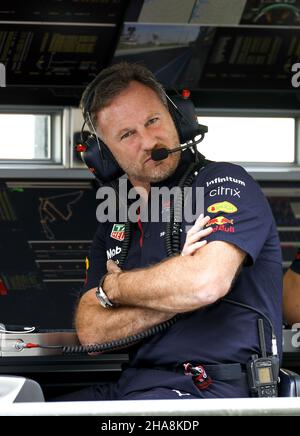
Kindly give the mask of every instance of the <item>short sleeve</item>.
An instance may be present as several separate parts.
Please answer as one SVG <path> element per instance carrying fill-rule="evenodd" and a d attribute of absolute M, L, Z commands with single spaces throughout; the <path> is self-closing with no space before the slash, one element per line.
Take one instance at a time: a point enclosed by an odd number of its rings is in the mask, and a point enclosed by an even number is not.
<path fill-rule="evenodd" d="M 290 268 L 292 271 L 298 274 L 300 274 L 300 249 L 299 249 L 295 259 L 294 260 L 291 265 Z"/>
<path fill-rule="evenodd" d="M 205 215 L 209 215 L 211 219 L 208 225 L 212 226 L 214 232 L 206 238 L 209 242 L 217 240 L 229 242 L 235 245 L 248 254 L 246 262 L 246 265 L 252 265 L 256 261 L 269 234 L 273 222 L 273 218 L 271 210 L 267 201 L 258 185 L 250 175 L 240 166 L 228 163 L 212 163 L 199 174 L 202 179 L 200 183 L 204 188 L 204 199 Z"/>
<path fill-rule="evenodd" d="M 86 277 L 84 285 L 81 291 L 81 295 L 91 289 L 97 287 L 101 277 L 107 272 L 106 267 L 106 263 L 107 259 L 106 252 L 105 239 L 104 226 L 103 224 L 99 224 L 92 243 L 89 253 L 88 257 L 86 259 Z"/>

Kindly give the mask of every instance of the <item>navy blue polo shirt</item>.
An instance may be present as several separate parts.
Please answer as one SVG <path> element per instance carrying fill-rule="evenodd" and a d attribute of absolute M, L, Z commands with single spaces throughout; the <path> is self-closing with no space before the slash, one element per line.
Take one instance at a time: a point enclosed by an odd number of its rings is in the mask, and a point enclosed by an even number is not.
<path fill-rule="evenodd" d="M 131 354 L 131 365 L 136 368 L 176 364 L 184 362 L 200 362 L 204 364 L 247 362 L 253 353 L 260 354 L 257 324 L 259 316 L 254 309 L 261 311 L 271 320 L 277 337 L 278 347 L 281 354 L 282 314 L 282 263 L 280 245 L 275 223 L 268 203 L 256 182 L 242 167 L 228 163 L 210 163 L 199 172 L 194 181 L 193 188 L 204 187 L 204 214 L 210 215 L 213 232 L 207 239 L 209 244 L 212 241 L 225 241 L 238 247 L 247 254 L 246 263 L 228 295 L 230 299 L 254 307 L 251 310 L 221 301 L 204 308 L 183 315 L 172 327 L 140 343 Z M 162 222 L 136 223 L 124 269 L 143 268 L 157 263 L 166 258 L 165 239 L 166 223 Z M 110 258 L 117 261 L 121 253 L 124 227 L 118 223 L 100 224 L 91 249 L 85 291 L 97 286 L 100 278 L 106 271 L 106 261 Z M 170 187 L 174 186 L 176 173 L 184 171 L 186 163 L 183 155 L 181 164 L 175 174 L 162 184 Z M 266 321 L 264 321 L 267 350 L 271 353 L 271 329 Z M 183 247 L 186 237 L 186 232 L 191 224 L 183 221 L 181 225 L 181 246 Z M 140 378 L 138 389 L 145 388 L 148 382 L 144 385 Z M 219 258 L 215 264 L 215 269 L 222 260 Z M 182 292 L 186 291 L 182 280 Z M 167 207 L 163 206 L 162 215 Z"/>
<path fill-rule="evenodd" d="M 299 249 L 297 254 L 295 258 L 290 267 L 291 270 L 298 274 L 300 274 L 300 249 Z"/>

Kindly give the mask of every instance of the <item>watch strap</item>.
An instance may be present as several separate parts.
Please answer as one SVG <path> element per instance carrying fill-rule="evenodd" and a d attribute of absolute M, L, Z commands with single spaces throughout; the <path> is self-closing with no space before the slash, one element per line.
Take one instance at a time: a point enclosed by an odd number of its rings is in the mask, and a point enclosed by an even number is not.
<path fill-rule="evenodd" d="M 98 286 L 96 290 L 96 297 L 101 305 L 105 308 L 110 308 L 114 306 L 114 305 L 109 299 L 104 291 L 102 287 L 105 279 L 107 275 L 107 273 L 103 275 L 99 282 Z"/>

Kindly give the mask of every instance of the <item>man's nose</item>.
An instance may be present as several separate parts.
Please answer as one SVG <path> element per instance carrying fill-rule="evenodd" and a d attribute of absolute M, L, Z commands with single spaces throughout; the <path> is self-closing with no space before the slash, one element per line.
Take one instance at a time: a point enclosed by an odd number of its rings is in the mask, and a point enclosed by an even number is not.
<path fill-rule="evenodd" d="M 153 149 L 157 142 L 155 135 L 145 128 L 140 133 L 141 143 L 141 147 L 144 151 L 148 151 Z"/>

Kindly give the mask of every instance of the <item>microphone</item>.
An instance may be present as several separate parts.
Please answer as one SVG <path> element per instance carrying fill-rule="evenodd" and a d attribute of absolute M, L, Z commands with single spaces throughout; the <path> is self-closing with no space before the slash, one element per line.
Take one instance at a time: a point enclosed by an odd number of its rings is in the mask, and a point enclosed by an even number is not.
<path fill-rule="evenodd" d="M 182 151 L 194 145 L 194 143 L 190 143 L 192 144 L 186 144 L 182 146 L 177 147 L 172 149 L 162 148 L 156 149 L 151 152 L 151 159 L 155 161 L 158 161 L 163 160 L 167 158 L 169 154 L 180 151 L 182 150 Z"/>

